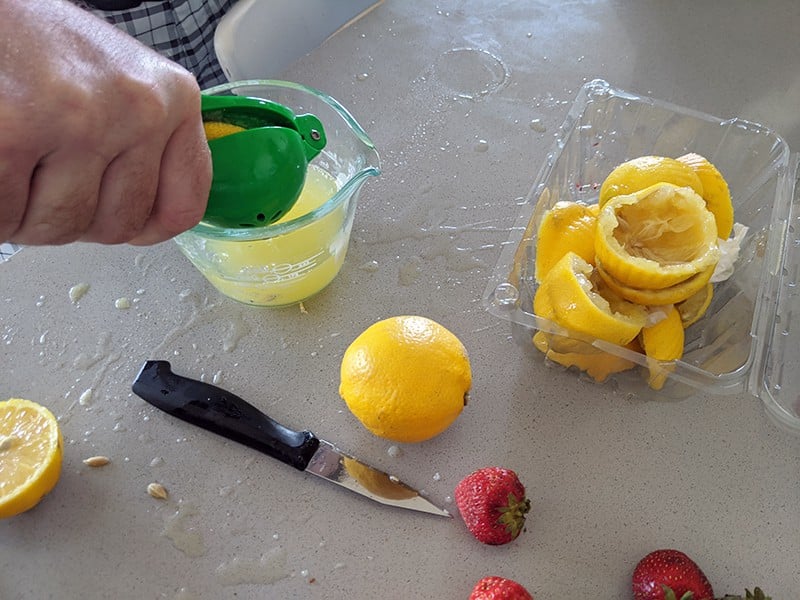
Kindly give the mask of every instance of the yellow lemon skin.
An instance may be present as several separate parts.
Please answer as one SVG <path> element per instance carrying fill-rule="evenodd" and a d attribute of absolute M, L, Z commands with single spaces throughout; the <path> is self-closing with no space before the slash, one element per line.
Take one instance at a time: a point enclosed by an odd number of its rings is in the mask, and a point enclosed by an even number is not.
<path fill-rule="evenodd" d="M 573 251 L 590 264 L 594 264 L 594 240 L 596 225 L 597 204 L 590 207 L 576 202 L 562 201 L 555 204 L 545 215 L 539 227 L 536 246 L 535 267 L 535 277 L 537 282 L 541 282 L 549 270 L 569 251 Z"/>
<path fill-rule="evenodd" d="M 714 273 L 715 267 L 713 266 L 681 282 L 662 289 L 646 289 L 634 288 L 622 284 L 606 271 L 601 262 L 597 266 L 597 271 L 606 285 L 620 297 L 633 303 L 645 306 L 661 306 L 683 302 L 703 289 L 708 283 Z"/>
<path fill-rule="evenodd" d="M 549 272 L 537 290 L 534 299 L 534 312 L 539 316 L 550 320 L 572 331 L 620 345 L 626 345 L 638 335 L 646 320 L 646 314 L 643 308 L 623 300 L 602 287 L 602 281 L 595 276 L 593 267 L 583 259 L 573 252 L 568 252 Z"/>
<path fill-rule="evenodd" d="M 31 509 L 54 488 L 60 477 L 63 453 L 63 438 L 56 419 L 47 408 L 29 400 L 13 398 L 0 403 L 0 519 L 12 517 Z"/>
<path fill-rule="evenodd" d="M 662 289 L 676 284 L 716 264 L 720 255 L 717 239 L 716 225 L 713 214 L 707 210 L 705 201 L 690 188 L 661 183 L 628 195 L 617 196 L 607 202 L 599 212 L 595 241 L 596 259 L 610 275 L 625 286 L 643 289 Z"/>
<path fill-rule="evenodd" d="M 209 141 L 223 137 L 245 130 L 243 127 L 219 121 L 208 121 L 203 123 L 206 137 L 208 141 Z"/>
<path fill-rule="evenodd" d="M 398 442 L 421 442 L 440 434 L 451 425 L 463 410 L 472 381 L 471 367 L 466 349 L 459 339 L 445 327 L 426 317 L 410 315 L 392 317 L 373 324 L 358 336 L 347 348 L 341 361 L 339 393 L 351 412 L 370 432 L 379 437 Z"/>
<path fill-rule="evenodd" d="M 703 156 L 695 153 L 690 153 L 675 159 L 691 167 L 700 180 L 703 188 L 702 196 L 706 202 L 708 210 L 715 216 L 719 238 L 728 239 L 732 232 L 734 221 L 734 212 L 729 187 L 726 180 L 717 168 Z"/>
<path fill-rule="evenodd" d="M 687 328 L 697 322 L 706 312 L 713 298 L 713 284 L 707 282 L 704 287 L 694 294 L 683 301 L 674 305 L 680 315 L 684 328 Z"/>
<path fill-rule="evenodd" d="M 611 199 L 617 196 L 631 194 L 659 183 L 668 183 L 681 187 L 689 187 L 702 197 L 703 193 L 703 186 L 700 178 L 690 166 L 674 158 L 658 156 L 643 156 L 625 162 L 616 167 L 605 179 L 600 189 L 598 202 L 601 208 Z"/>
<path fill-rule="evenodd" d="M 628 370 L 636 366 L 634 362 L 622 357 L 605 352 L 588 344 L 580 342 L 573 344 L 574 340 L 562 336 L 552 335 L 542 331 L 538 331 L 533 338 L 534 347 L 545 354 L 546 358 L 566 367 L 576 367 L 587 374 L 599 383 L 604 382 L 610 375 Z M 637 340 L 633 340 L 627 347 L 633 351 L 640 352 L 641 350 Z M 567 349 L 563 346 L 581 345 L 580 352 L 576 349 Z M 559 349 L 560 339 L 565 343 Z"/>
<path fill-rule="evenodd" d="M 647 357 L 649 372 L 648 385 L 655 390 L 659 390 L 663 388 L 669 374 L 673 369 L 675 365 L 665 365 L 661 363 L 677 360 L 682 358 L 685 338 L 683 322 L 678 311 L 674 306 L 670 306 L 667 311 L 666 317 L 651 326 L 643 328 L 640 337 L 642 347 Z"/>

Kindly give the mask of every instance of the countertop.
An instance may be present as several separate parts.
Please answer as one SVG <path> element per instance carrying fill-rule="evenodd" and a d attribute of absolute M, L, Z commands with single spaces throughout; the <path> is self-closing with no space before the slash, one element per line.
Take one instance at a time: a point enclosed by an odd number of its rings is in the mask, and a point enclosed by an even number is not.
<path fill-rule="evenodd" d="M 760 400 L 747 394 L 720 396 L 698 394 L 676 403 L 627 394 L 613 385 L 596 385 L 543 363 L 512 340 L 508 324 L 486 313 L 481 296 L 527 192 L 581 84 L 593 79 L 721 117 L 742 117 L 775 128 L 795 150 L 800 149 L 799 3 L 793 2 L 533 2 L 388 0 L 291 66 L 281 77 L 324 90 L 346 106 L 371 136 L 381 154 L 383 173 L 363 188 L 345 266 L 330 286 L 300 307 L 260 310 L 220 297 L 170 242 L 148 248 L 72 245 L 54 248 L 25 248 L 0 268 L 0 396 L 30 398 L 49 406 L 60 419 L 65 441 L 64 468 L 57 488 L 29 513 L 0 522 L 0 598 L 7 600 L 58 598 L 275 598 L 466 598 L 479 577 L 496 573 L 522 582 L 537 598 L 631 598 L 630 575 L 638 559 L 655 548 L 677 547 L 696 559 L 720 595 L 760 585 L 777 600 L 797 599 L 800 576 L 800 438 L 778 429 L 765 415 Z M 496 464 L 517 470 L 533 502 L 526 532 L 506 547 L 486 547 L 472 538 L 461 522 L 379 505 L 160 413 L 131 393 L 130 385 L 144 359 L 169 359 L 176 371 L 229 388 L 289 426 L 308 429 L 418 487 L 454 512 L 453 489 L 461 478 L 478 467 Z M 422 314 L 456 332 L 470 352 L 474 378 L 471 401 L 453 426 L 429 442 L 397 445 L 370 435 L 349 412 L 337 395 L 340 357 L 353 338 L 375 320 L 398 314 Z M 164 502 L 148 496 L 146 486 L 156 480 L 170 491 Z M 82 460 L 95 454 L 110 456 L 111 465 L 92 470 Z M 78 300 L 69 290 L 82 282 L 90 287 Z"/>

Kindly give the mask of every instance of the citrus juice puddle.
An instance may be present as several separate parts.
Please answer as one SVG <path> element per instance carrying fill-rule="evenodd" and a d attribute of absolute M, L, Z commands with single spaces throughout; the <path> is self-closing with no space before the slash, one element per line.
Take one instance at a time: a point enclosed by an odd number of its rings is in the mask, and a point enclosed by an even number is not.
<path fill-rule="evenodd" d="M 205 239 L 201 243 L 208 262 L 199 266 L 201 271 L 220 292 L 239 301 L 254 305 L 277 306 L 299 302 L 324 288 L 337 274 L 343 262 L 348 241 L 347 222 L 347 204 L 336 206 L 329 214 L 287 233 L 259 240 L 245 241 L 214 239 Z M 325 204 L 339 189 L 331 175 L 315 165 L 310 165 L 302 193 L 291 210 L 273 226 L 288 222 L 307 214 Z"/>

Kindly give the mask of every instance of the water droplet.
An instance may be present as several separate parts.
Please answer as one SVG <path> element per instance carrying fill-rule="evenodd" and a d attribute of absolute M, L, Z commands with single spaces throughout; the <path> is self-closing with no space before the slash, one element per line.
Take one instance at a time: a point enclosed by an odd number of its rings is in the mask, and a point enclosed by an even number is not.
<path fill-rule="evenodd" d="M 164 461 L 162 457 L 154 457 L 150 462 L 150 466 L 152 467 L 156 467 L 160 466 L 164 464 Z"/>
<path fill-rule="evenodd" d="M 475 151 L 478 152 L 484 152 L 488 151 L 489 147 L 489 142 L 483 139 L 479 139 L 476 143 L 474 147 Z"/>
<path fill-rule="evenodd" d="M 470 48 L 455 48 L 444 53 L 440 58 L 436 66 L 436 74 L 443 84 L 450 88 L 456 99 L 473 100 L 493 92 L 507 83 L 510 77 L 509 70 L 500 58 L 482 49 Z"/>
<path fill-rule="evenodd" d="M 119 298 L 115 301 L 115 307 L 122 310 L 129 309 L 131 305 L 130 301 L 128 298 L 123 297 Z"/>
<path fill-rule="evenodd" d="M 364 263 L 359 267 L 361 271 L 372 272 L 376 272 L 379 270 L 379 266 L 378 262 L 374 260 L 371 260 Z"/>
<path fill-rule="evenodd" d="M 437 472 L 433 474 L 433 477 L 432 477 L 434 481 L 439 481 L 441 480 L 441 476 L 439 472 Z"/>
<path fill-rule="evenodd" d="M 387 454 L 392 457 L 394 458 L 398 457 L 401 453 L 401 449 L 397 446 L 395 445 L 391 445 L 387 450 Z"/>
<path fill-rule="evenodd" d="M 539 133 L 543 133 L 546 131 L 546 127 L 539 118 L 535 118 L 530 121 L 529 125 L 530 129 L 534 131 Z"/>

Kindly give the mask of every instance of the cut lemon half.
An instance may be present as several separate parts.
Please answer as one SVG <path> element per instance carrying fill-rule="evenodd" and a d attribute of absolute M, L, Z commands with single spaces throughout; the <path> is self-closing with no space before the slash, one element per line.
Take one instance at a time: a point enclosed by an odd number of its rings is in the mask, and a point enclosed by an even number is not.
<path fill-rule="evenodd" d="M 601 208 L 612 198 L 621 195 L 627 195 L 660 183 L 670 183 L 679 187 L 689 187 L 699 195 L 703 197 L 703 185 L 700 178 L 691 166 L 673 158 L 658 156 L 643 156 L 625 162 L 616 167 L 607 177 L 601 186 L 599 194 L 599 204 Z"/>
<path fill-rule="evenodd" d="M 602 263 L 604 270 L 625 286 L 643 289 L 663 289 L 685 280 L 717 263 L 720 253 L 717 243 L 717 232 L 714 217 L 707 209 L 704 199 L 690 188 L 666 183 L 660 183 L 631 194 L 618 196 L 608 201 L 599 212 L 595 241 L 596 260 Z"/>
<path fill-rule="evenodd" d="M 733 229 L 734 219 L 734 212 L 729 187 L 725 179 L 718 169 L 704 157 L 695 153 L 689 153 L 676 159 L 687 165 L 696 173 L 702 184 L 703 190 L 701 195 L 706 202 L 708 210 L 714 215 L 717 227 L 718 237 L 722 239 L 728 239 Z"/>
<path fill-rule="evenodd" d="M 597 264 L 596 270 L 607 286 L 619 296 L 624 299 L 634 303 L 646 306 L 661 306 L 683 302 L 703 290 L 710 280 L 715 270 L 713 266 L 681 282 L 665 288 L 655 290 L 635 288 L 622 284 L 605 270 L 601 262 Z"/>
<path fill-rule="evenodd" d="M 700 290 L 685 300 L 675 305 L 677 310 L 680 315 L 684 328 L 687 328 L 699 320 L 706 312 L 713 298 L 713 284 L 708 283 Z"/>
<path fill-rule="evenodd" d="M 673 305 L 666 310 L 666 316 L 653 325 L 642 329 L 640 338 L 642 347 L 646 355 L 649 373 L 648 384 L 652 389 L 659 390 L 663 388 L 667 378 L 674 368 L 674 364 L 664 364 L 681 358 L 683 354 L 684 342 L 684 327 L 679 312 Z"/>
<path fill-rule="evenodd" d="M 596 338 L 620 345 L 626 345 L 636 337 L 646 322 L 646 313 L 643 308 L 619 298 L 608 289 L 594 272 L 593 266 L 573 252 L 568 252 L 551 269 L 538 288 L 534 301 L 534 312 L 541 317 L 547 318 L 567 329 Z"/>
<path fill-rule="evenodd" d="M 545 215 L 539 227 L 537 236 L 535 266 L 535 277 L 537 282 L 541 282 L 549 270 L 569 251 L 573 251 L 590 264 L 594 264 L 594 238 L 596 226 L 597 205 L 590 207 L 576 202 L 562 201 L 555 204 Z"/>
<path fill-rule="evenodd" d="M 54 488 L 60 476 L 63 450 L 63 440 L 56 418 L 47 408 L 29 400 L 11 399 L 0 403 L 0 518 L 11 517 L 33 508 L 47 494 Z"/>

